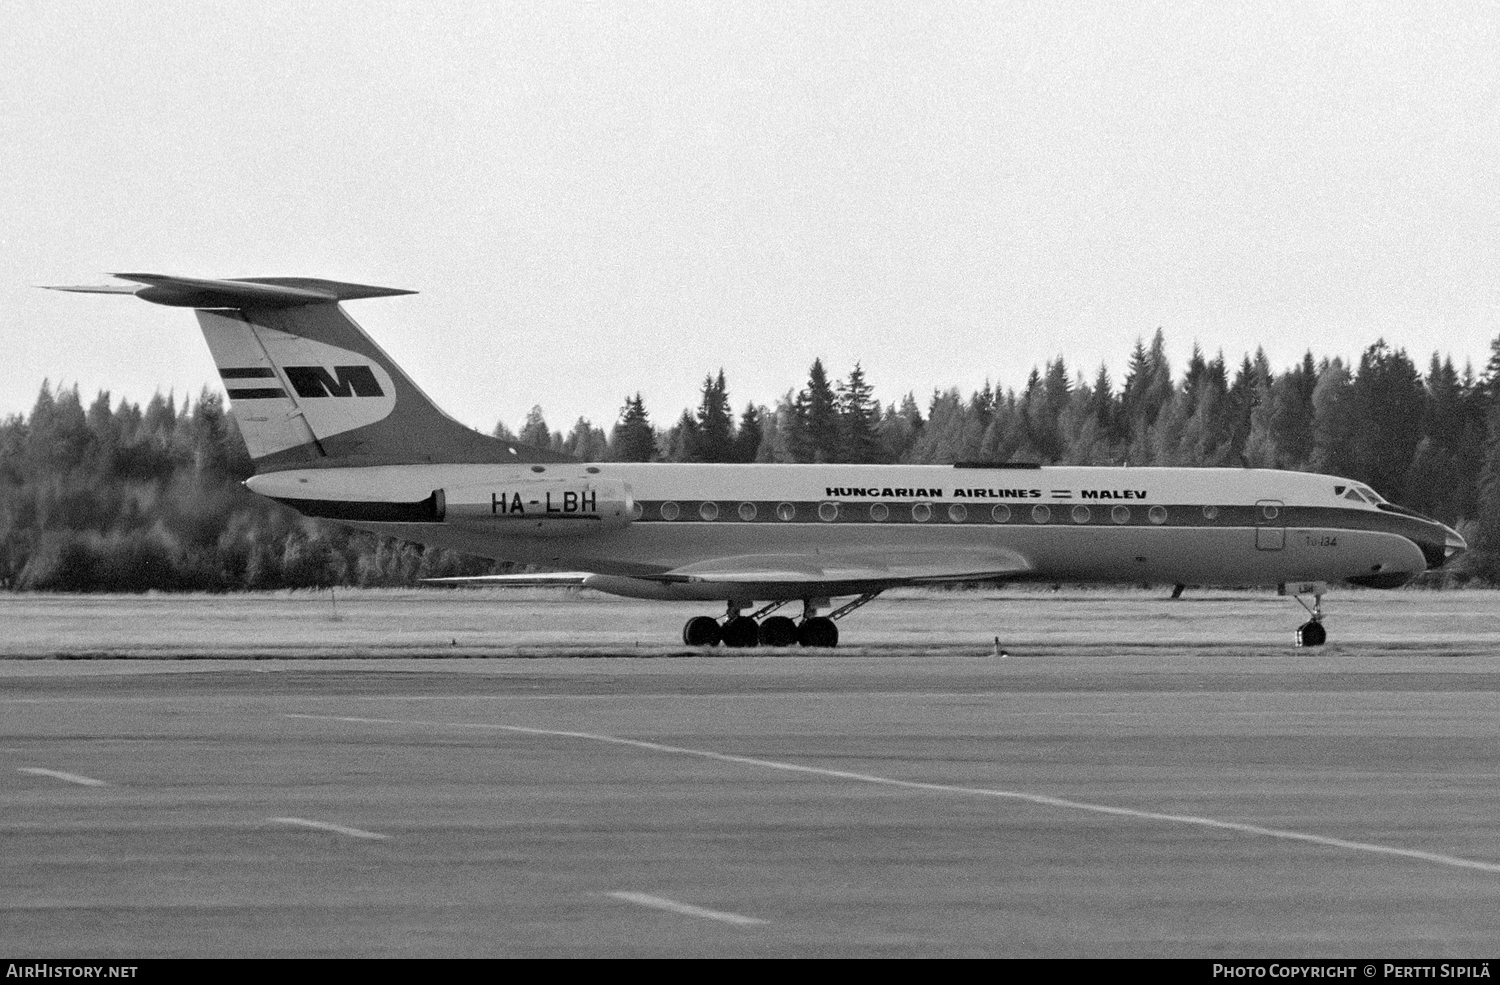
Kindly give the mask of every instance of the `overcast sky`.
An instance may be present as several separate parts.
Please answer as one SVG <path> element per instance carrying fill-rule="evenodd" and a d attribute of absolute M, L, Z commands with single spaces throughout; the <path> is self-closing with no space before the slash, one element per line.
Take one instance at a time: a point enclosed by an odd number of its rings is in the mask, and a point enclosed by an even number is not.
<path fill-rule="evenodd" d="M 669 425 L 722 365 L 736 411 L 801 385 L 816 355 L 840 378 L 859 360 L 883 402 L 943 387 L 1022 386 L 1031 368 L 1059 355 L 1091 377 L 1104 360 L 1119 379 L 1134 340 L 1162 326 L 1178 370 L 1195 342 L 1237 360 L 1259 344 L 1279 371 L 1305 352 L 1354 358 L 1380 335 L 1424 364 L 1434 349 L 1483 367 L 1500 318 L 1500 4 L 1484 2 L 1361 3 L 600 3 L 84 2 L 3 0 L 0 24 L 0 414 L 29 410 L 43 378 L 144 401 L 159 387 L 190 395 L 218 380 L 191 313 L 122 298 L 53 294 L 33 284 L 105 282 L 104 271 L 148 271 L 210 277 L 313 276 L 413 289 L 418 296 L 351 303 L 350 312 L 456 418 L 487 431 L 541 403 L 554 428 L 584 415 L 608 429 L 628 392 L 640 390 L 657 424 Z"/>

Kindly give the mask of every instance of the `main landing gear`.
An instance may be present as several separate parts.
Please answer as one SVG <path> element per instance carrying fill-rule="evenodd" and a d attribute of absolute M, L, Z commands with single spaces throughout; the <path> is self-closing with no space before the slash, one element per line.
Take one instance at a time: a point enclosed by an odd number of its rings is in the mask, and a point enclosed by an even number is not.
<path fill-rule="evenodd" d="M 1296 647 L 1319 647 L 1326 643 L 1327 633 L 1322 623 L 1321 600 L 1328 587 L 1325 582 L 1282 584 L 1279 588 L 1279 594 L 1293 596 L 1308 612 L 1311 618 L 1296 629 L 1295 642 Z M 1309 594 L 1313 596 L 1313 603 L 1310 607 L 1302 596 Z"/>
<path fill-rule="evenodd" d="M 838 645 L 839 635 L 836 620 L 873 600 L 879 593 L 871 591 L 823 616 L 817 614 L 818 608 L 828 604 L 826 599 L 805 599 L 802 619 L 797 621 L 785 616 L 770 615 L 789 600 L 773 602 L 748 615 L 741 615 L 744 605 L 730 602 L 724 618 L 719 620 L 706 616 L 693 617 L 683 626 L 682 637 L 685 646 L 706 647 L 722 644 L 733 649 L 759 646 L 786 647 L 796 644 L 805 647 L 832 648 Z"/>

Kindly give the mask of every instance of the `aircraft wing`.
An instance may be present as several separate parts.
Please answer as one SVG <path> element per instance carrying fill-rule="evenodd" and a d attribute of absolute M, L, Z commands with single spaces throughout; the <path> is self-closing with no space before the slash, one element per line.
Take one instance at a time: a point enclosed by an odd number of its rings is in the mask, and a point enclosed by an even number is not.
<path fill-rule="evenodd" d="M 901 551 L 742 555 L 700 561 L 661 572 L 612 575 L 582 572 L 528 573 L 422 579 L 425 583 L 509 587 L 578 586 L 630 597 L 666 599 L 695 597 L 674 595 L 672 586 L 741 586 L 766 592 L 766 598 L 796 597 L 804 593 L 853 594 L 911 585 L 971 582 L 1019 577 L 1031 571 L 1031 564 L 1019 553 L 1002 549 Z"/>
<path fill-rule="evenodd" d="M 501 587 L 582 586 L 590 574 L 583 572 L 533 572 L 533 573 L 499 574 L 476 576 L 460 576 L 420 579 L 425 584 L 474 585 L 490 585 Z"/>
<path fill-rule="evenodd" d="M 741 584 L 774 583 L 780 585 L 805 584 L 813 588 L 821 584 L 884 583 L 889 585 L 984 580 L 1019 576 L 1030 571 L 1032 565 L 1018 552 L 1001 549 L 986 549 L 970 551 L 955 550 L 855 552 L 735 556 L 697 562 L 670 570 L 660 580 Z"/>

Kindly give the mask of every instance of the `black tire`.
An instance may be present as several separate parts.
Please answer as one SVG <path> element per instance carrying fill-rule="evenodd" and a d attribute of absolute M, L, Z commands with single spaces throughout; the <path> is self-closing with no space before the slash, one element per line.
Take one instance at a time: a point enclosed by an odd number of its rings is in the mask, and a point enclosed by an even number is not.
<path fill-rule="evenodd" d="M 719 644 L 721 640 L 721 632 L 719 624 L 715 619 L 705 616 L 699 616 L 688 620 L 684 626 L 682 634 L 683 643 L 688 646 L 697 647 L 711 647 Z"/>
<path fill-rule="evenodd" d="M 1319 621 L 1310 621 L 1297 628 L 1297 647 L 1318 647 L 1324 645 L 1326 641 L 1326 631 Z"/>
<path fill-rule="evenodd" d="M 731 619 L 721 627 L 721 640 L 726 646 L 734 648 L 744 648 L 757 646 L 759 642 L 759 628 L 754 620 L 748 617 L 739 616 Z"/>
<path fill-rule="evenodd" d="M 814 617 L 803 621 L 797 628 L 797 642 L 804 647 L 832 648 L 837 646 L 839 633 L 836 624 L 828 617 Z"/>
<path fill-rule="evenodd" d="M 797 626 L 793 620 L 784 616 L 773 616 L 766 619 L 760 624 L 759 633 L 759 641 L 761 645 L 775 647 L 787 647 L 797 642 L 798 636 Z"/>

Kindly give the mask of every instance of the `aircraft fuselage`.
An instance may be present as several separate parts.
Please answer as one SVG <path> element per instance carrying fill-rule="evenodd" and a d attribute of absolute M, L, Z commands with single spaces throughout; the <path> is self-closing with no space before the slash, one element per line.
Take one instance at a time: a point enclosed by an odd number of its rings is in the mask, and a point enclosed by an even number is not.
<path fill-rule="evenodd" d="M 805 597 L 810 589 L 800 576 L 777 581 L 777 558 L 829 557 L 819 595 L 847 594 L 899 583 L 983 578 L 1065 581 L 1266 584 L 1318 580 L 1394 586 L 1439 563 L 1460 540 L 1443 524 L 1348 494 L 1358 483 L 1324 475 L 1253 469 L 1057 467 L 1029 468 L 871 465 L 733 465 L 566 463 L 542 465 L 385 466 L 291 470 L 255 476 L 249 488 L 302 511 L 384 534 L 495 558 L 617 577 L 595 586 L 655 598 L 766 600 Z M 846 582 L 833 581 L 841 563 L 851 572 Z M 721 559 L 696 575 L 693 568 L 707 559 Z M 735 574 L 734 583 L 718 583 L 725 569 Z M 651 578 L 650 587 L 630 585 L 637 578 Z"/>

